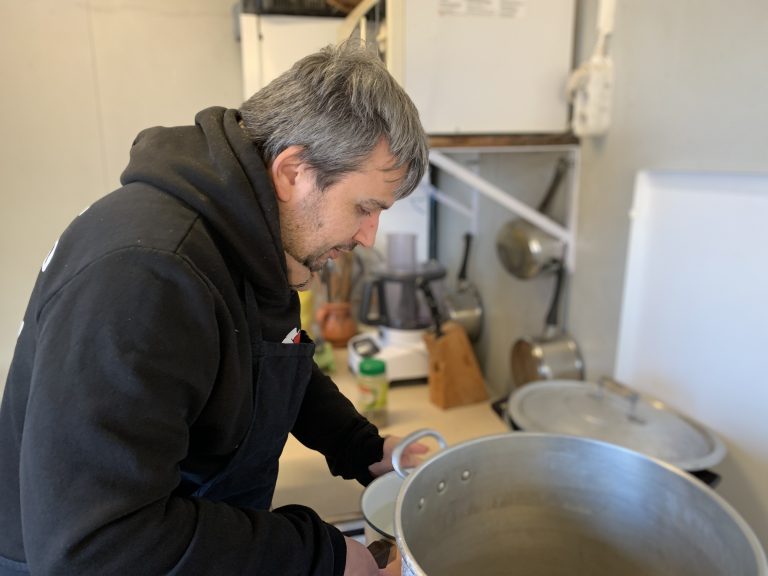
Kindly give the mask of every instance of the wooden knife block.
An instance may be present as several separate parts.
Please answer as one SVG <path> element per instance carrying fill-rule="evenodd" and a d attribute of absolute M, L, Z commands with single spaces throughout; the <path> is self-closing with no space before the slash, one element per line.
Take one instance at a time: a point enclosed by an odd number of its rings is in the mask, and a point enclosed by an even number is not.
<path fill-rule="evenodd" d="M 430 402 L 443 409 L 480 402 L 488 399 L 485 382 L 468 336 L 462 326 L 454 322 L 447 322 L 442 325 L 443 334 L 439 338 L 433 333 L 427 333 L 424 337 L 429 356 L 429 366 L 428 381 Z"/>

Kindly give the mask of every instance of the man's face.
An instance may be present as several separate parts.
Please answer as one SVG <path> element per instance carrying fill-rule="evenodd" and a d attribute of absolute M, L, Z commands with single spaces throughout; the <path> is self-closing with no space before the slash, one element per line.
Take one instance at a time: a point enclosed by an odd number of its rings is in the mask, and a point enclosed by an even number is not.
<path fill-rule="evenodd" d="M 377 230 L 381 211 L 390 207 L 395 201 L 394 193 L 407 172 L 405 167 L 393 169 L 394 160 L 385 141 L 381 141 L 358 171 L 345 175 L 337 182 L 322 192 L 316 188 L 314 172 L 300 168 L 296 170 L 290 195 L 281 195 L 279 189 L 281 234 L 288 267 L 290 284 L 297 289 L 306 288 L 311 280 L 311 273 L 321 270 L 329 258 L 335 258 L 345 251 L 349 251 L 359 244 L 368 247 L 373 245 Z"/>

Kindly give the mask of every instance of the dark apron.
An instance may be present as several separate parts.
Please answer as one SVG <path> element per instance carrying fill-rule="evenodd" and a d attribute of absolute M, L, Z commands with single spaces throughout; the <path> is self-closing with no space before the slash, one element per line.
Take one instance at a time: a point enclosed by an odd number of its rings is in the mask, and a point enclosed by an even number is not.
<path fill-rule="evenodd" d="M 0 555 L 0 576 L 17 576 L 27 574 L 29 574 L 29 570 L 26 562 L 20 562 L 14 561 Z"/>
<path fill-rule="evenodd" d="M 253 416 L 250 428 L 234 455 L 224 468 L 202 484 L 191 495 L 213 501 L 224 502 L 238 507 L 268 510 L 270 508 L 278 473 L 278 462 L 288 436 L 294 424 L 311 376 L 315 346 L 302 330 L 300 343 L 288 344 L 262 341 L 257 305 L 251 287 L 247 284 L 245 288 L 246 306 L 251 340 L 254 371 L 253 376 Z M 26 563 L 14 561 L 0 556 L 0 576 L 17 576 L 30 573 Z"/>
<path fill-rule="evenodd" d="M 253 418 L 248 432 L 234 455 L 225 468 L 199 487 L 192 495 L 209 500 L 220 501 L 239 507 L 266 510 L 270 508 L 278 473 L 278 460 L 297 417 L 312 371 L 314 350 L 315 346 L 302 330 L 300 343 L 288 344 L 263 341 L 257 317 L 257 306 L 250 286 L 246 285 L 245 294 L 255 371 L 253 386 Z"/>

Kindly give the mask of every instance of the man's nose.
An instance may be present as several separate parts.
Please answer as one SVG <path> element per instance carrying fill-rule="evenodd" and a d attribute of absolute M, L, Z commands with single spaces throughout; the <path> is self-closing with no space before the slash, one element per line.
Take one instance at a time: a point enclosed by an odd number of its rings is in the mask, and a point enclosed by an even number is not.
<path fill-rule="evenodd" d="M 379 223 L 379 219 L 380 213 L 378 212 L 364 218 L 357 233 L 353 238 L 356 241 L 361 245 L 368 248 L 372 247 L 374 244 Z"/>

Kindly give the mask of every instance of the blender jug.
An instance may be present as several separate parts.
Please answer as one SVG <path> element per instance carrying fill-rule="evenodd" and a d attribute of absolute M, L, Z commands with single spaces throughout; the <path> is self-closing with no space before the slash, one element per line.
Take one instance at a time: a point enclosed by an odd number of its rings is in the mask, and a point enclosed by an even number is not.
<path fill-rule="evenodd" d="M 362 323 L 398 330 L 424 330 L 431 326 L 432 322 L 430 311 L 419 285 L 424 280 L 431 282 L 445 276 L 445 269 L 435 261 L 417 264 L 416 259 L 416 234 L 388 234 L 387 239 L 387 257 L 385 266 L 372 272 L 371 276 L 363 285 L 359 319 Z"/>

